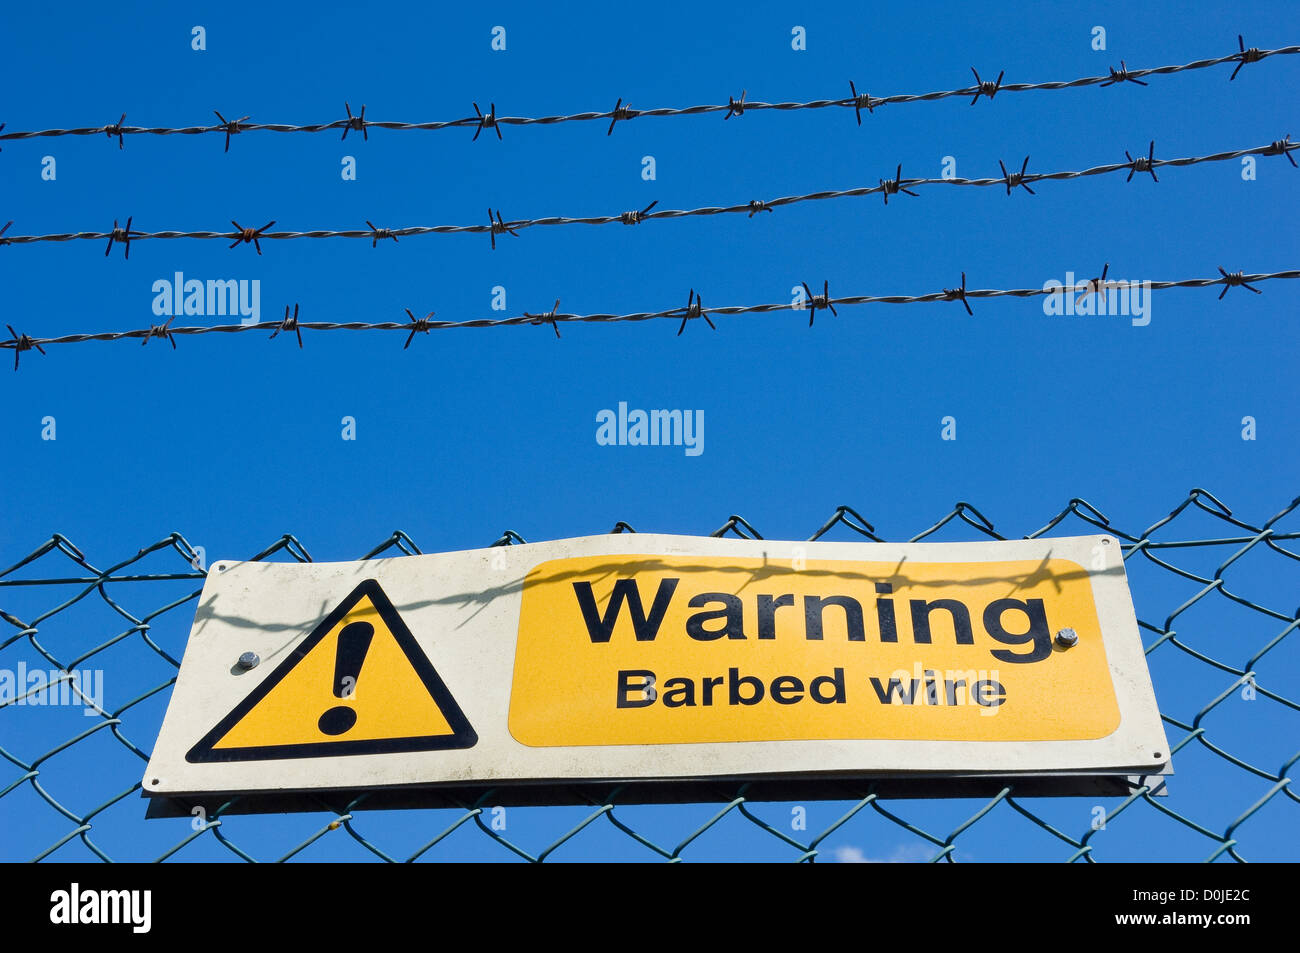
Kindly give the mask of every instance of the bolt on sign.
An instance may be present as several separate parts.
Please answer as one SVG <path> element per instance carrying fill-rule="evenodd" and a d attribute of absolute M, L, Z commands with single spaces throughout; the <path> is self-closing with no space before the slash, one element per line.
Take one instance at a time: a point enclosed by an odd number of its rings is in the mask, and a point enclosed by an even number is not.
<path fill-rule="evenodd" d="M 623 799 L 683 799 L 726 780 L 757 785 L 748 794 L 846 797 L 843 781 L 875 783 L 881 791 L 944 796 L 1012 784 L 1017 791 L 1050 794 L 1107 793 L 1169 771 L 1169 753 L 1143 652 L 1119 543 L 1108 536 L 965 543 L 810 543 L 620 534 L 470 551 L 341 563 L 217 562 L 208 574 L 170 704 L 143 781 L 153 815 L 188 811 L 185 799 L 237 794 L 248 809 L 296 809 L 298 799 L 365 791 L 374 806 L 419 804 L 490 789 L 495 803 L 557 803 L 621 786 Z"/>

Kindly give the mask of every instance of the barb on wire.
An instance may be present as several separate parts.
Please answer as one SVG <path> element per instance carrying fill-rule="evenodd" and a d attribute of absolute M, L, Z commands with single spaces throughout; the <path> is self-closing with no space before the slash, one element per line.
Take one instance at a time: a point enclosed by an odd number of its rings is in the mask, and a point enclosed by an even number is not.
<path fill-rule="evenodd" d="M 607 137 L 611 135 L 617 122 L 621 120 L 628 120 L 635 117 L 637 113 L 628 106 L 624 105 L 620 96 L 610 115 L 611 119 L 607 132 Z"/>
<path fill-rule="evenodd" d="M 686 326 L 688 320 L 702 317 L 712 330 L 716 331 L 716 327 L 702 307 L 702 296 L 697 296 L 692 288 L 688 297 L 688 304 L 683 310 L 681 324 L 676 336 L 681 336 Z"/>
<path fill-rule="evenodd" d="M 829 309 L 833 315 L 839 316 L 829 295 L 829 284 L 827 279 L 824 283 L 824 290 L 822 296 L 814 295 L 806 282 L 801 283 L 807 295 L 808 308 L 810 308 L 809 327 L 813 326 L 816 310 L 821 309 Z"/>
<path fill-rule="evenodd" d="M 495 239 L 497 235 L 503 233 L 508 233 L 518 238 L 518 233 L 515 229 L 519 223 L 505 223 L 498 208 L 495 212 L 495 220 L 493 217 L 493 210 L 489 208 L 489 229 L 491 241 L 491 247 L 494 251 L 496 247 Z"/>
<path fill-rule="evenodd" d="M 745 99 L 747 94 L 747 90 L 742 90 L 741 96 L 738 100 L 733 97 L 729 96 L 726 115 L 723 117 L 725 122 L 734 116 L 738 117 L 742 116 L 746 107 Z"/>
<path fill-rule="evenodd" d="M 1219 265 L 1218 270 L 1223 277 L 1222 280 L 1224 287 L 1219 296 L 1218 300 L 1222 300 L 1230 288 L 1236 286 L 1241 286 L 1257 294 L 1261 294 L 1261 290 L 1251 286 L 1242 271 L 1228 273 Z M 1250 280 L 1254 280 L 1253 276 Z"/>
<path fill-rule="evenodd" d="M 961 274 L 961 283 L 960 288 L 954 289 L 944 289 L 945 300 L 960 300 L 969 315 L 974 316 L 966 297 L 967 293 L 966 284 L 966 274 L 963 270 Z"/>
<path fill-rule="evenodd" d="M 769 110 L 780 112 L 834 108 L 852 108 L 860 122 L 860 110 L 865 105 L 870 113 L 877 106 L 939 101 L 953 97 L 971 97 L 972 106 L 982 95 L 990 98 L 998 92 L 1055 91 L 1128 82 L 1146 85 L 1142 77 L 1177 74 L 1232 63 L 1236 64 L 1231 80 L 1244 64 L 1273 56 L 1300 54 L 1300 44 L 1269 50 L 1247 49 L 1239 35 L 1239 49 L 1225 56 L 1194 61 L 1184 64 L 1129 70 L 1121 60 L 1121 70 L 1108 69 L 1109 75 L 1082 77 L 1075 80 L 1001 84 L 1002 72 L 998 80 L 984 81 L 972 67 L 977 85 L 920 94 L 897 94 L 873 97 L 858 93 L 851 83 L 851 97 L 794 102 L 769 103 L 730 99 L 728 103 L 632 110 L 619 102 L 614 110 L 531 117 L 496 116 L 494 104 L 485 116 L 475 103 L 475 116 L 446 120 L 415 122 L 365 120 L 365 127 L 402 131 L 430 131 L 475 126 L 475 141 L 485 128 L 494 128 L 500 138 L 502 125 L 552 125 L 570 122 L 624 120 L 657 117 L 685 117 L 724 111 L 726 119 L 746 111 Z M 243 131 L 256 130 L 272 132 L 316 132 L 350 128 L 351 118 L 313 124 L 246 123 L 248 116 L 230 122 L 218 113 L 218 126 L 159 127 L 120 127 L 121 134 L 182 135 L 225 132 L 227 152 L 230 135 Z M 99 135 L 111 127 L 107 126 L 61 128 L 4 133 L 0 123 L 0 140 L 56 136 Z"/>
<path fill-rule="evenodd" d="M 651 202 L 647 207 L 638 212 L 634 210 L 621 213 L 620 218 L 623 224 L 628 225 L 638 225 L 644 218 L 658 203 L 657 200 Z"/>
<path fill-rule="evenodd" d="M 3 346 L 11 347 L 15 350 L 14 361 L 14 371 L 18 370 L 21 352 L 34 348 L 44 356 L 45 352 L 39 343 L 26 334 L 18 334 L 11 325 L 6 324 L 11 336 L 11 341 L 3 342 Z"/>
<path fill-rule="evenodd" d="M 158 337 L 163 338 L 169 341 L 175 351 L 176 345 L 174 337 L 170 327 L 171 323 L 175 320 L 175 315 L 167 320 L 163 325 L 152 325 L 142 341 L 142 346 L 147 345 L 148 341 L 153 337 Z"/>
<path fill-rule="evenodd" d="M 991 101 L 997 92 L 1002 88 L 1001 84 L 1005 71 L 1000 71 L 996 81 L 981 80 L 980 76 L 973 66 L 971 71 L 975 77 L 976 83 L 975 93 L 971 101 L 970 105 L 975 105 L 981 95 L 986 95 Z"/>
<path fill-rule="evenodd" d="M 370 227 L 372 239 L 372 248 L 377 247 L 378 240 L 391 238 L 397 244 L 399 240 L 392 230 L 385 228 L 381 229 L 373 225 L 372 221 L 366 220 L 366 224 Z"/>
<path fill-rule="evenodd" d="M 1235 80 L 1236 76 L 1243 66 L 1249 63 L 1257 62 L 1267 55 L 1255 47 L 1245 48 L 1243 36 L 1239 34 L 1238 36 L 1239 50 L 1239 54 L 1233 59 L 1239 59 L 1240 61 L 1229 78 L 1230 81 Z"/>
<path fill-rule="evenodd" d="M 889 195 L 901 192 L 914 197 L 917 194 L 906 187 L 901 176 L 901 163 L 897 165 L 896 175 L 892 180 L 879 179 L 881 193 L 887 207 Z"/>
<path fill-rule="evenodd" d="M 108 237 L 108 243 L 105 250 L 105 258 L 109 255 L 114 242 L 120 243 L 124 250 L 124 260 L 129 258 L 129 248 L 132 232 L 131 228 L 133 217 L 128 217 L 125 228 L 119 228 L 115 218 L 113 228 Z"/>
<path fill-rule="evenodd" d="M 367 124 L 365 118 L 365 104 L 362 105 L 360 112 L 357 116 L 353 116 L 350 109 L 350 103 L 345 102 L 345 110 L 347 114 L 346 124 L 343 129 L 341 140 L 346 140 L 349 131 L 361 131 L 363 135 L 363 140 L 368 142 Z"/>
<path fill-rule="evenodd" d="M 215 114 L 221 122 L 215 129 L 225 132 L 225 146 L 223 152 L 229 153 L 230 137 L 241 132 L 242 125 L 249 117 L 247 115 L 234 120 L 228 120 L 218 111 L 214 110 Z"/>
<path fill-rule="evenodd" d="M 868 110 L 869 114 L 874 113 L 874 108 L 876 103 L 868 93 L 858 94 L 854 82 L 850 80 L 851 93 L 858 126 L 862 125 L 861 114 L 861 109 L 865 106 Z"/>
<path fill-rule="evenodd" d="M 256 229 L 243 227 L 236 221 L 232 220 L 232 224 L 236 230 L 235 239 L 229 246 L 230 250 L 242 243 L 253 243 L 258 255 L 261 256 L 260 237 L 267 237 L 263 234 L 275 223 L 275 219 L 260 228 Z"/>
<path fill-rule="evenodd" d="M 1285 155 L 1288 161 L 1295 167 L 1299 167 L 1290 152 L 1295 146 L 1290 140 L 1289 132 L 1283 139 L 1275 141 L 1270 145 L 1264 154 L 1271 155 Z"/>
<path fill-rule="evenodd" d="M 490 224 L 467 225 L 422 225 L 385 229 L 393 238 L 435 234 L 490 233 L 494 250 L 496 236 L 506 231 L 517 236 L 520 228 L 579 225 L 633 224 L 649 221 L 743 213 L 752 218 L 758 212 L 810 201 L 839 200 L 867 196 L 886 191 L 884 181 L 877 185 L 788 196 L 764 201 L 755 200 L 727 206 L 711 206 L 682 210 L 652 210 L 658 203 L 635 214 L 636 222 L 628 221 L 630 213 L 577 217 L 554 216 L 505 222 L 498 213 L 489 212 Z M 1141 171 L 1236 160 L 1249 155 L 1286 156 L 1292 162 L 1290 154 L 1300 148 L 1300 143 L 1285 139 L 1262 146 L 1193 157 L 1157 160 L 1146 156 L 1080 170 L 1027 173 L 1028 156 L 1019 173 L 1009 172 L 1000 160 L 1001 176 L 981 178 L 930 178 L 905 180 L 909 189 L 932 186 L 1003 187 L 1009 194 L 1012 187 L 1020 184 L 1033 193 L 1027 182 L 1070 181 L 1085 177 L 1135 171 L 1134 162 L 1141 162 Z M 271 232 L 266 231 L 274 222 L 257 230 L 245 230 L 234 222 L 238 232 L 186 231 L 132 232 L 132 240 L 225 239 L 240 243 L 246 234 L 269 239 L 331 238 L 368 239 L 375 243 L 375 227 Z M 65 232 L 53 234 L 0 236 L 0 244 L 21 244 L 83 240 L 106 240 L 111 232 Z"/>
<path fill-rule="evenodd" d="M 707 316 L 761 314 L 812 309 L 810 327 L 817 310 L 828 309 L 838 317 L 836 307 L 875 304 L 915 304 L 961 300 L 972 313 L 968 298 L 1031 298 L 1070 293 L 1089 293 L 1100 288 L 1118 287 L 1120 283 L 1105 281 L 1106 269 L 1101 277 L 1077 285 L 1000 289 L 972 289 L 965 287 L 965 273 L 962 287 L 915 295 L 860 295 L 830 298 L 828 281 L 824 281 L 823 293 L 815 296 L 804 282 L 805 301 L 711 307 L 706 314 L 693 288 L 686 305 L 653 312 L 570 314 L 558 312 L 559 300 L 549 314 L 524 313 L 516 317 L 482 318 L 459 321 L 433 321 L 433 312 L 419 320 L 407 309 L 408 321 L 299 322 L 297 326 L 309 330 L 400 330 L 408 333 L 405 349 L 415 333 L 433 330 L 505 327 L 551 323 L 558 337 L 559 322 L 592 323 L 638 322 L 659 319 L 682 321 L 683 316 L 692 317 L 695 306 L 714 328 Z M 1242 285 L 1257 293 L 1261 292 L 1247 283 L 1300 279 L 1300 269 L 1259 274 L 1229 273 L 1220 269 L 1220 277 L 1142 282 L 1151 292 L 1179 288 L 1223 287 L 1220 299 L 1229 287 Z M 151 335 L 151 329 L 78 333 L 38 339 L 28 338 L 31 345 L 66 344 L 139 338 Z M 169 328 L 173 335 L 289 330 L 281 320 L 248 324 Z M 0 349 L 16 347 L 15 340 L 0 340 Z"/>
<path fill-rule="evenodd" d="M 404 350 L 408 348 L 416 333 L 429 333 L 431 320 L 436 312 L 430 311 L 424 318 L 416 319 L 408 307 L 406 313 L 410 319 L 409 329 L 409 333 L 403 348 Z"/>
<path fill-rule="evenodd" d="M 524 317 L 530 319 L 534 325 L 539 325 L 543 323 L 549 323 L 552 327 L 557 338 L 561 337 L 556 319 L 556 315 L 561 300 L 557 298 L 553 307 L 550 312 L 542 314 L 532 314 L 525 312 Z"/>
<path fill-rule="evenodd" d="M 298 319 L 299 315 L 299 306 L 296 302 L 293 306 L 292 318 L 290 315 L 289 305 L 285 305 L 285 316 L 278 326 L 271 334 L 269 339 L 272 340 L 283 331 L 294 331 L 297 337 L 297 342 L 300 349 L 303 347 L 301 332 Z"/>
<path fill-rule="evenodd" d="M 1125 82 L 1131 82 L 1143 86 L 1148 86 L 1148 83 L 1131 75 L 1127 69 L 1125 61 L 1121 59 L 1121 67 L 1118 71 L 1110 67 L 1110 78 L 1098 85 L 1105 87 Z"/>
<path fill-rule="evenodd" d="M 2 246 L 10 244 L 11 239 L 4 237 L 4 234 L 13 223 L 10 219 L 3 227 L 0 227 L 0 246 Z"/>
<path fill-rule="evenodd" d="M 1087 295 L 1092 294 L 1104 295 L 1110 286 L 1106 279 L 1108 272 L 1109 262 L 1104 265 L 1101 275 L 1085 283 L 1076 300 L 1076 304 L 1082 301 Z"/>
<path fill-rule="evenodd" d="M 1029 156 L 1026 156 L 1022 164 L 1022 168 L 1019 173 L 1008 173 L 1007 169 L 999 158 L 999 162 L 1003 175 L 1003 179 L 1006 186 L 1006 194 L 1010 196 L 1014 187 L 1018 186 L 1024 189 L 1031 194 L 1036 194 L 1033 189 L 1026 184 L 1026 170 Z M 1038 177 L 1031 177 L 1035 180 Z"/>
<path fill-rule="evenodd" d="M 111 138 L 116 135 L 119 143 L 119 150 L 123 150 L 123 139 L 122 128 L 127 114 L 123 113 L 117 123 L 106 126 L 104 130 L 106 137 Z"/>
<path fill-rule="evenodd" d="M 1126 182 L 1131 182 L 1134 174 L 1138 172 L 1148 172 L 1158 184 L 1158 179 L 1154 170 L 1154 140 L 1150 141 L 1148 157 L 1139 156 L 1135 158 L 1125 149 L 1125 154 L 1131 166 Z"/>
<path fill-rule="evenodd" d="M 482 113 L 476 101 L 473 106 L 478 119 L 477 128 L 471 141 L 476 141 L 482 131 L 486 128 L 490 128 L 494 129 L 499 140 L 503 139 L 501 134 L 500 125 L 495 113 L 495 104 L 490 102 L 490 111 L 486 114 Z"/>

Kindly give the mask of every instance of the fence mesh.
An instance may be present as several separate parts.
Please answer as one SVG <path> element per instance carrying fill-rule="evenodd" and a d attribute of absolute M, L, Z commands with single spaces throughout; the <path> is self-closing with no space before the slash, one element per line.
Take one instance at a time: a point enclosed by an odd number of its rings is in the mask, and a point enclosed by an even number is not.
<path fill-rule="evenodd" d="M 1117 527 L 1093 505 L 1077 497 L 1028 537 L 1108 532 L 1120 539 L 1175 769 L 1167 797 L 1145 784 L 1122 798 L 1026 798 L 1007 785 L 990 799 L 903 800 L 879 796 L 866 781 L 845 801 L 839 781 L 834 799 L 798 805 L 747 800 L 746 785 L 719 783 L 716 800 L 703 805 L 621 805 L 617 788 L 587 807 L 509 808 L 494 807 L 492 790 L 458 808 L 367 812 L 364 794 L 342 811 L 268 816 L 236 814 L 234 801 L 187 818 L 145 821 L 139 781 L 171 691 L 204 575 L 202 554 L 177 532 L 101 569 L 68 538 L 56 534 L 0 574 L 0 614 L 9 629 L 0 639 L 0 820 L 11 861 L 19 843 L 40 845 L 25 856 L 38 860 L 259 860 L 616 859 L 961 860 L 965 859 L 1182 860 L 1295 859 L 1300 841 L 1300 797 L 1289 775 L 1300 756 L 1299 635 L 1300 555 L 1286 545 L 1300 538 L 1299 496 L 1261 526 L 1244 521 L 1208 492 L 1196 488 L 1167 515 L 1143 529 Z M 975 506 L 962 503 L 910 540 L 1006 539 Z M 883 538 L 855 510 L 841 505 L 811 538 Z M 250 559 L 312 560 L 303 542 L 287 534 Z M 359 558 L 421 553 L 413 539 L 400 530 Z M 748 520 L 732 515 L 713 535 L 760 536 Z M 509 530 L 490 545 L 516 545 L 525 539 Z M 635 531 L 620 521 L 612 532 Z"/>

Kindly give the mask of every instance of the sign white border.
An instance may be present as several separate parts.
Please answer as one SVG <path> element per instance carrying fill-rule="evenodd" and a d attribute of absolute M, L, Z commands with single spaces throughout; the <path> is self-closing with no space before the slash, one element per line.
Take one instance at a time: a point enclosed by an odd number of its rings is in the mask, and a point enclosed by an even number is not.
<path fill-rule="evenodd" d="M 1169 773 L 1169 751 L 1142 647 L 1118 539 L 1102 536 L 952 543 L 878 543 L 774 541 L 640 534 L 613 534 L 478 550 L 341 563 L 216 562 L 208 574 L 168 710 L 142 783 L 148 796 L 361 789 L 415 785 L 499 785 L 517 783 L 724 778 L 965 778 L 1061 775 L 1150 775 Z M 552 560 L 600 555 L 758 558 L 787 563 L 795 559 L 865 562 L 984 562 L 1072 560 L 1089 573 L 1121 718 L 1115 733 L 1085 741 L 980 741 L 817 740 L 532 748 L 513 740 L 507 727 L 523 581 L 533 567 Z M 376 578 L 480 736 L 470 749 L 196 764 L 185 761 L 186 752 L 244 699 L 360 582 Z M 262 659 L 257 668 L 241 673 L 234 662 L 250 650 Z M 1090 569 L 1101 552 L 1102 569 Z"/>

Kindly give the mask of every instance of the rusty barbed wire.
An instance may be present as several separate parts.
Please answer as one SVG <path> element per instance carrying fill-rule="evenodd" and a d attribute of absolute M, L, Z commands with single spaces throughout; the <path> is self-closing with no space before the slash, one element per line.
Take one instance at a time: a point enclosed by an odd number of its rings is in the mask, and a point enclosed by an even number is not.
<path fill-rule="evenodd" d="M 1025 298 L 1075 294 L 1104 296 L 1108 291 L 1139 287 L 1146 291 L 1223 286 L 1219 301 L 1235 285 L 1262 294 L 1248 283 L 1300 278 L 1300 269 L 1257 274 L 1228 272 L 1219 266 L 1220 277 L 1154 281 L 1114 280 L 1091 279 L 1072 285 L 1011 289 L 967 289 L 964 270 L 960 287 L 917 295 L 862 295 L 831 297 L 826 279 L 820 296 L 804 282 L 805 300 L 766 304 L 705 307 L 693 288 L 686 305 L 654 312 L 570 314 L 558 312 L 559 299 L 548 313 L 525 312 L 517 316 L 463 320 L 433 320 L 434 311 L 419 319 L 407 308 L 407 321 L 351 322 L 315 322 L 298 320 L 298 304 L 290 320 L 287 306 L 285 319 L 228 325 L 184 327 L 166 327 L 166 335 L 156 326 L 142 329 L 78 333 L 45 338 L 33 337 L 10 329 L 12 338 L 0 341 L 0 349 L 13 349 L 17 352 L 46 345 L 125 340 L 158 336 L 174 336 L 271 331 L 273 339 L 280 331 L 296 330 L 301 347 L 301 330 L 337 331 L 399 330 L 409 332 L 403 350 L 409 347 L 415 334 L 435 330 L 550 325 L 559 338 L 558 323 L 615 323 L 665 319 L 680 320 L 679 336 L 687 320 L 701 317 L 716 330 L 710 316 L 760 314 L 784 311 L 809 312 L 809 328 L 818 310 L 828 310 L 837 317 L 835 307 L 874 304 L 913 304 L 957 301 L 972 315 L 969 299 L 1012 297 Z"/>
<path fill-rule="evenodd" d="M 533 117 L 497 116 L 494 102 L 486 114 L 474 102 L 475 115 L 444 121 L 406 122 L 365 119 L 364 110 L 355 116 L 345 103 L 345 118 L 314 124 L 250 123 L 247 115 L 232 121 L 217 113 L 219 124 L 177 127 L 124 126 L 125 115 L 116 123 L 97 126 L 8 132 L 0 132 L 0 141 L 46 137 L 107 135 L 119 139 L 126 135 L 179 135 L 224 134 L 227 152 L 231 135 L 249 131 L 264 131 L 280 133 L 315 133 L 335 130 L 360 131 L 365 139 L 370 127 L 398 131 L 433 131 L 455 128 L 474 128 L 473 141 L 486 129 L 492 129 L 501 140 L 501 126 L 555 125 L 559 123 L 612 120 L 606 135 L 611 135 L 615 124 L 640 118 L 689 116 L 723 112 L 725 120 L 756 111 L 784 112 L 833 108 L 853 109 L 860 126 L 862 107 L 873 113 L 878 106 L 938 101 L 955 97 L 971 97 L 972 106 L 982 97 L 992 100 L 996 93 L 1064 90 L 1092 86 L 1108 87 L 1129 82 L 1144 86 L 1143 77 L 1176 74 L 1235 62 L 1236 67 L 1229 79 L 1234 81 L 1243 66 L 1271 57 L 1300 53 L 1300 44 L 1269 50 L 1246 48 L 1239 34 L 1237 51 L 1221 57 L 1193 61 L 1185 64 L 1130 70 L 1122 60 L 1120 69 L 1109 68 L 1108 75 L 1035 83 L 1001 83 L 1004 71 L 994 80 L 983 80 L 972 66 L 977 85 L 921 94 L 896 94 L 881 96 L 859 93 L 855 83 L 850 81 L 850 97 L 799 102 L 758 102 L 729 96 L 728 103 L 637 110 L 619 100 L 613 110 Z"/>
<path fill-rule="evenodd" d="M 1290 152 L 1300 149 L 1300 142 L 1291 142 L 1289 136 L 1262 146 L 1183 158 L 1155 159 L 1153 140 L 1148 155 L 1134 157 L 1126 151 L 1127 160 L 1079 170 L 1027 173 L 1028 155 L 1019 172 L 1009 171 L 1000 159 L 1001 176 L 982 178 L 931 178 L 901 179 L 901 163 L 897 166 L 895 179 L 879 179 L 876 186 L 814 192 L 761 201 L 751 200 L 732 205 L 652 211 L 658 200 L 643 209 L 608 215 L 580 217 L 558 216 L 505 221 L 499 209 L 488 209 L 488 224 L 413 226 L 377 229 L 367 220 L 365 228 L 270 232 L 272 221 L 258 229 L 246 228 L 233 221 L 236 231 L 129 230 L 116 228 L 109 232 L 72 232 L 31 235 L 0 235 L 0 246 L 83 240 L 111 241 L 176 240 L 229 240 L 231 248 L 251 242 L 261 255 L 260 240 L 329 239 L 370 239 L 374 249 L 379 239 L 436 234 L 489 233 L 493 251 L 498 236 L 507 233 L 517 237 L 520 229 L 543 226 L 600 225 L 614 224 L 637 225 L 645 222 L 727 214 L 744 214 L 751 219 L 756 212 L 812 201 L 835 200 L 881 194 L 886 198 L 901 191 L 914 196 L 910 189 L 925 186 L 1004 186 L 1008 195 L 1018 186 L 1033 194 L 1028 184 L 1046 181 L 1066 181 L 1100 175 L 1128 172 L 1128 182 L 1135 172 L 1149 172 L 1154 179 L 1156 168 L 1193 166 L 1204 163 L 1229 161 L 1248 156 L 1283 156 L 1294 165 Z"/>
<path fill-rule="evenodd" d="M 1050 806 L 1009 784 L 991 797 L 963 796 L 965 820 L 928 809 L 927 802 L 887 797 L 871 782 L 824 782 L 828 819 L 804 831 L 772 817 L 774 806 L 752 796 L 749 783 L 719 779 L 705 815 L 688 806 L 660 806 L 652 829 L 636 813 L 620 784 L 592 798 L 579 824 L 559 809 L 538 808 L 543 830 L 519 834 L 480 822 L 500 792 L 487 784 L 447 804 L 399 813 L 368 811 L 370 794 L 308 814 L 278 816 L 292 836 L 276 847 L 259 837 L 255 819 L 238 814 L 240 798 L 232 797 L 202 815 L 152 821 L 108 809 L 140 793 L 141 784 L 104 771 L 68 775 L 66 768 L 79 757 L 103 758 L 94 748 L 110 736 L 128 774 L 136 776 L 150 754 L 130 736 L 149 718 L 136 706 L 170 696 L 180 664 L 178 656 L 206 573 L 200 548 L 174 532 L 101 569 L 67 537 L 57 533 L 0 572 L 1 651 L 7 665 L 22 664 L 27 649 L 50 666 L 55 678 L 0 699 L 0 726 L 12 726 L 15 706 L 47 703 L 41 694 L 61 692 L 95 719 L 90 727 L 35 744 L 22 729 L 5 731 L 0 757 L 13 777 L 0 791 L 0 809 L 30 816 L 28 804 L 43 805 L 66 824 L 66 834 L 55 828 L 34 860 L 71 860 L 82 850 L 100 859 L 174 859 L 200 839 L 233 859 L 290 861 L 326 835 L 351 838 L 361 856 L 390 862 L 419 860 L 471 821 L 481 850 L 506 851 L 531 863 L 547 860 L 575 838 L 612 837 L 632 858 L 682 861 L 699 836 L 728 818 L 753 838 L 727 837 L 733 855 L 752 855 L 756 845 L 779 847 L 796 863 L 835 857 L 827 839 L 838 831 L 866 838 L 878 823 L 935 862 L 954 862 L 964 834 L 977 823 L 1019 832 L 1031 823 L 1065 862 L 1096 862 L 1141 842 L 1149 846 L 1153 826 L 1173 819 L 1184 840 L 1161 836 L 1175 857 L 1246 861 L 1242 842 L 1250 832 L 1259 843 L 1292 829 L 1300 799 L 1293 777 L 1300 754 L 1282 731 L 1248 759 L 1225 745 L 1242 737 L 1243 719 L 1227 700 L 1246 693 L 1281 712 L 1300 713 L 1300 699 L 1284 694 L 1288 673 L 1283 644 L 1296 640 L 1300 617 L 1275 566 L 1300 563 L 1300 554 L 1285 546 L 1300 535 L 1280 525 L 1300 507 L 1298 496 L 1260 525 L 1244 519 L 1204 488 L 1194 488 L 1167 514 L 1144 528 L 1123 529 L 1086 499 L 1076 497 L 1025 539 L 1072 530 L 1115 537 L 1125 562 L 1146 654 L 1156 662 L 1198 665 L 1211 679 L 1200 699 L 1175 690 L 1170 668 L 1151 668 L 1177 771 L 1171 791 L 1157 778 L 1135 779 L 1127 796 L 1061 798 Z M 852 507 L 840 505 L 812 536 L 872 540 L 1009 539 L 971 503 L 959 502 L 934 524 L 913 535 L 881 531 Z M 109 701 L 91 697 L 74 673 L 85 664 L 149 674 L 149 680 Z M 67 642 L 60 615 L 74 605 L 82 611 L 76 632 L 91 632 L 89 606 L 106 608 L 105 638 Z M 314 561 L 299 538 L 286 533 L 249 560 Z M 412 537 L 399 529 L 358 559 L 423 554 Z M 708 535 L 765 538 L 746 518 L 734 514 Z M 1215 605 L 1250 617 L 1267 629 L 1225 628 L 1212 613 Z M 1211 570 L 1189 567 L 1190 558 L 1224 550 L 1233 552 Z M 1241 595 L 1240 584 L 1275 579 L 1264 594 Z M 525 544 L 524 536 L 508 528 L 490 546 Z M 1190 596 L 1160 586 L 1176 579 L 1199 586 Z M 175 840 L 131 835 L 168 825 Z M 1189 520 L 1211 521 L 1217 536 L 1188 525 Z M 145 598 L 162 604 L 147 613 L 138 607 Z M 1265 574 L 1259 560 L 1271 554 L 1275 565 Z M 621 520 L 609 532 L 637 532 Z M 171 572 L 158 560 L 181 560 Z M 1192 792 L 1208 789 L 1212 797 L 1198 800 Z"/>

